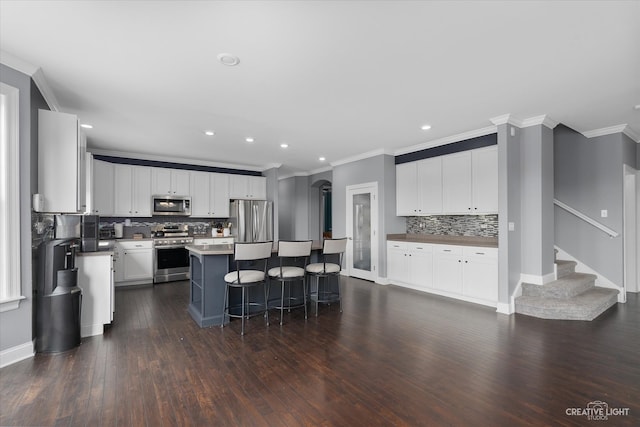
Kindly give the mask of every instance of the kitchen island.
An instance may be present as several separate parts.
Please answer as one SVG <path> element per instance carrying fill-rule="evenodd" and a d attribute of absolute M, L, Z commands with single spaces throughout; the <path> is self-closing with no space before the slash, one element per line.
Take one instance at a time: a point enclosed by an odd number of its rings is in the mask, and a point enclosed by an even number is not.
<path fill-rule="evenodd" d="M 201 327 L 206 327 L 228 323 L 228 319 L 223 319 L 223 301 L 225 289 L 224 275 L 236 269 L 233 263 L 234 244 L 217 244 L 215 245 L 187 245 L 186 248 L 189 252 L 190 264 L 190 300 L 188 311 L 196 323 Z M 236 305 L 236 301 L 240 301 L 240 293 L 238 289 L 230 288 L 228 297 L 232 305 Z M 268 263 L 268 268 L 279 265 L 277 254 L 277 244 L 274 244 L 271 257 Z M 312 247 L 311 263 L 315 260 L 322 249 L 322 243 L 314 241 Z M 271 294 L 274 298 L 280 295 L 280 285 L 274 281 L 271 285 Z M 272 303 L 270 298 L 270 306 L 275 305 L 276 299 Z"/>

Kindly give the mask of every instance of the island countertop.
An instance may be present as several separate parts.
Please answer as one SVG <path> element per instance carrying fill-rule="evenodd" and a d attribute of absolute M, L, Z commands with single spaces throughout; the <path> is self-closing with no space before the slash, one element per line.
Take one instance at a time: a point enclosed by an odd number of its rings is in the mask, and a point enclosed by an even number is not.
<path fill-rule="evenodd" d="M 223 244 L 203 245 L 199 245 L 191 244 L 184 247 L 189 251 L 193 252 L 199 255 L 234 255 L 234 244 Z M 312 246 L 312 250 L 322 250 L 322 243 L 318 241 L 313 241 Z M 278 249 L 277 242 L 274 242 L 272 253 L 277 253 Z"/>
<path fill-rule="evenodd" d="M 467 236 L 438 235 L 424 234 L 387 234 L 387 240 L 390 241 L 411 242 L 453 245 L 498 248 L 498 237 Z"/>

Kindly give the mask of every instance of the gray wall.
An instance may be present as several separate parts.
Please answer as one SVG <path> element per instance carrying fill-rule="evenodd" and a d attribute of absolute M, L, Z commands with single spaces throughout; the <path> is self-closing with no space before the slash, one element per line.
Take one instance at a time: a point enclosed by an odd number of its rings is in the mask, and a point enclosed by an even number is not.
<path fill-rule="evenodd" d="M 293 204 L 295 192 L 295 181 L 294 177 L 284 179 L 281 179 L 278 184 L 279 202 L 278 220 L 279 228 L 279 238 L 285 240 L 294 240 L 294 213 Z"/>
<path fill-rule="evenodd" d="M 521 268 L 523 274 L 532 275 L 540 277 L 553 273 L 554 269 L 554 216 L 553 203 L 554 193 L 553 131 L 544 125 L 537 125 L 520 129 L 521 158 L 520 163 L 521 199 L 521 233 L 523 246 L 521 255 L 522 261 Z"/>
<path fill-rule="evenodd" d="M 499 227 L 499 279 L 498 302 L 504 304 L 508 304 L 511 296 L 515 290 L 520 280 L 521 268 L 522 223 L 521 218 L 521 177 L 520 173 L 521 151 L 521 134 L 519 129 L 507 124 L 498 125 L 497 133 L 498 137 L 498 159 L 499 213 L 498 217 Z M 508 230 L 508 222 L 513 222 L 515 226 L 513 231 Z M 516 134 L 512 137 L 510 131 L 513 127 Z"/>
<path fill-rule="evenodd" d="M 21 275 L 22 295 L 27 298 L 21 302 L 19 309 L 0 313 L 0 351 L 32 342 L 34 336 L 33 325 L 33 281 L 35 277 L 33 271 L 31 229 L 31 195 L 37 192 L 37 115 L 38 108 L 49 109 L 38 89 L 32 82 L 30 77 L 0 63 L 0 80 L 4 83 L 19 89 L 20 176 L 20 212 L 21 221 L 19 225 L 21 237 Z"/>
<path fill-rule="evenodd" d="M 622 134 L 607 135 L 588 139 L 580 134 L 564 126 L 558 126 L 554 131 L 555 145 L 555 197 L 568 205 L 621 234 L 616 238 L 610 238 L 605 233 L 559 208 L 555 207 L 555 233 L 557 246 L 606 277 L 618 286 L 623 285 L 623 164 L 634 165 L 637 161 L 637 147 L 629 138 Z M 602 219 L 599 212 L 603 209 L 608 210 L 608 217 Z"/>
<path fill-rule="evenodd" d="M 378 199 L 379 221 L 378 226 L 379 268 L 378 275 L 386 278 L 386 235 L 392 233 L 405 233 L 405 218 L 396 216 L 395 177 L 395 160 L 393 156 L 387 155 L 380 155 L 369 158 L 337 166 L 333 170 L 333 207 L 332 211 L 333 221 L 333 237 L 344 237 L 346 233 L 346 186 L 374 182 L 378 182 Z"/>

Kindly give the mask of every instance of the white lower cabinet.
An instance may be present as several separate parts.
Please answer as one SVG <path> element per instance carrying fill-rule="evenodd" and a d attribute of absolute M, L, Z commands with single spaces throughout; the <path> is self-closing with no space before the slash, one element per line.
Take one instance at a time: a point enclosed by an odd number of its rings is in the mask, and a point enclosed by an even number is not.
<path fill-rule="evenodd" d="M 396 241 L 387 241 L 387 274 L 390 281 L 395 284 L 429 292 L 495 307 L 497 303 L 498 291 L 498 248 L 492 248 L 434 244 Z"/>
<path fill-rule="evenodd" d="M 78 285 L 82 290 L 81 323 L 81 336 L 85 337 L 103 334 L 104 325 L 112 323 L 115 310 L 113 256 L 111 252 L 97 252 L 95 253 L 81 254 L 76 257 L 76 265 L 78 269 Z"/>
<path fill-rule="evenodd" d="M 116 285 L 121 286 L 149 283 L 153 281 L 154 266 L 153 245 L 153 241 L 149 240 L 135 241 L 121 241 L 116 244 L 116 256 L 115 269 Z"/>

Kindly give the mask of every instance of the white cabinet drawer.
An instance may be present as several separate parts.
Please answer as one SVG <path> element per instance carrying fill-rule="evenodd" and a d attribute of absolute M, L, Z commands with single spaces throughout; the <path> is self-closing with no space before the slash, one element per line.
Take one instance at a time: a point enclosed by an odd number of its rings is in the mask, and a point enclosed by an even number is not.
<path fill-rule="evenodd" d="M 387 249 L 400 250 L 407 250 L 407 242 L 393 241 L 387 241 Z"/>
<path fill-rule="evenodd" d="M 465 258 L 472 257 L 480 257 L 492 259 L 498 259 L 498 252 L 497 248 L 475 247 L 464 247 L 463 252 Z"/>
<path fill-rule="evenodd" d="M 433 245 L 425 243 L 407 243 L 407 249 L 412 252 L 414 252 L 425 253 L 425 254 L 434 252 L 433 251 Z"/>
<path fill-rule="evenodd" d="M 151 240 L 142 240 L 140 241 L 119 241 L 118 244 L 120 244 L 122 248 L 126 250 L 137 249 L 152 249 L 153 247 L 153 241 Z"/>
<path fill-rule="evenodd" d="M 438 245 L 433 245 L 433 250 L 435 254 L 443 254 L 458 255 L 462 256 L 463 254 L 463 247 L 461 246 L 445 245 L 436 244 Z"/>

